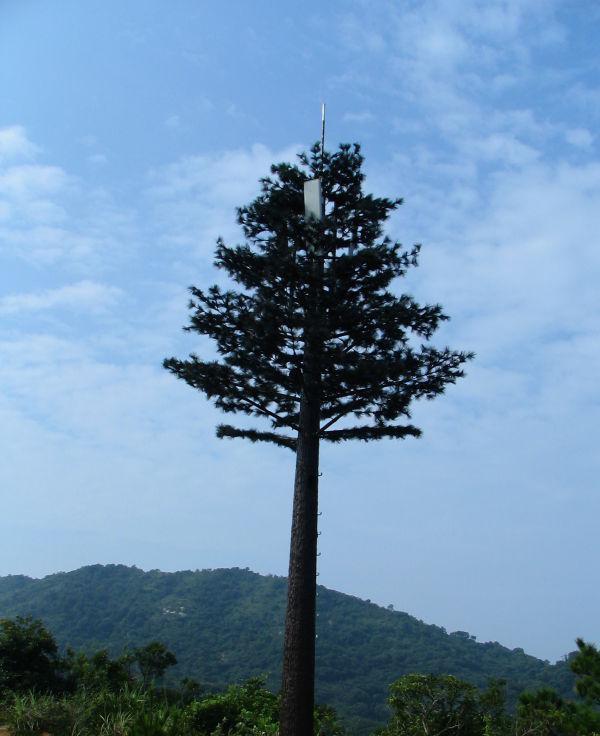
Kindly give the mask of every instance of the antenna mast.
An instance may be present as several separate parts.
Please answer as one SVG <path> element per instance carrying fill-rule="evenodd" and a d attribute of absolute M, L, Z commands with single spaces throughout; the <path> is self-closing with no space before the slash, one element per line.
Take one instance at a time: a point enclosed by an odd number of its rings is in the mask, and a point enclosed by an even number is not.
<path fill-rule="evenodd" d="M 322 125 L 321 126 L 321 155 L 322 157 L 324 152 L 325 134 L 325 103 L 322 103 L 321 108 Z"/>
<path fill-rule="evenodd" d="M 324 168 L 324 162 L 323 158 L 325 134 L 325 104 L 322 102 L 321 111 L 322 118 L 321 133 L 321 159 L 320 164 L 321 174 L 321 178 L 310 179 L 304 182 L 304 193 L 305 215 L 307 219 L 313 219 L 319 222 L 323 220 L 324 214 L 324 204 L 322 192 L 322 179 Z"/>

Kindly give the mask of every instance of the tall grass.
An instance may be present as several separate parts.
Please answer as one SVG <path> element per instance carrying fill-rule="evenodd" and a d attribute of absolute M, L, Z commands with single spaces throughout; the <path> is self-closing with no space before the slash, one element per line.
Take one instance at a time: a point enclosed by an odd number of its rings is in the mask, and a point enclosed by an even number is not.
<path fill-rule="evenodd" d="M 71 696 L 61 698 L 33 693 L 11 695 L 4 703 L 0 712 L 12 736 L 40 736 L 43 732 L 56 736 L 186 736 L 193 733 L 187 725 L 185 709 L 165 704 L 148 692 L 140 688 L 125 688 L 116 693 L 106 691 L 90 692 L 80 691 Z"/>

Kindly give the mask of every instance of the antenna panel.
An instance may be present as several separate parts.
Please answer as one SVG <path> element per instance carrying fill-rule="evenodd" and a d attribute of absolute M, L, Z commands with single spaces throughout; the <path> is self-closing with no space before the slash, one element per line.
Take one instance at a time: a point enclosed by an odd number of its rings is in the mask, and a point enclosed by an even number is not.
<path fill-rule="evenodd" d="M 306 219 L 313 219 L 319 221 L 323 221 L 323 199 L 320 179 L 313 179 L 304 182 L 304 195 L 305 215 Z"/>

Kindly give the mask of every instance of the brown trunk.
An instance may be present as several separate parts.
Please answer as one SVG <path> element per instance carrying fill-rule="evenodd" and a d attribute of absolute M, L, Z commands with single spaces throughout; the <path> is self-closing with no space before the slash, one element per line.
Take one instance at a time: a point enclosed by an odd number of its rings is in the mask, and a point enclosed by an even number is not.
<path fill-rule="evenodd" d="M 303 386 L 300 404 L 290 550 L 287 605 L 285 627 L 279 736 L 313 736 L 314 687 L 315 679 L 316 580 L 318 505 L 319 443 L 321 390 L 322 316 L 320 312 L 323 271 L 323 257 L 313 249 L 312 278 L 304 335 Z"/>
<path fill-rule="evenodd" d="M 315 666 L 316 574 L 317 548 L 319 437 L 319 402 L 317 396 L 311 400 L 305 396 L 301 402 L 296 465 L 288 585 L 288 597 L 286 617 L 283 662 L 282 692 L 279 736 L 313 736 L 314 680 Z"/>

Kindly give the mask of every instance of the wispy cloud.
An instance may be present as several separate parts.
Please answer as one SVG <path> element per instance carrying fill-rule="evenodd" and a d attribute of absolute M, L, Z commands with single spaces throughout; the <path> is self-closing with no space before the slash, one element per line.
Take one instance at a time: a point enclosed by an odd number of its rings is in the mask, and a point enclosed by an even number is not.
<path fill-rule="evenodd" d="M 46 266 L 63 261 L 79 271 L 105 269 L 111 259 L 122 260 L 125 250 L 118 245 L 126 241 L 130 249 L 136 240 L 131 231 L 131 210 L 115 205 L 108 191 L 88 185 L 59 166 L 45 163 L 32 163 L 27 160 L 39 148 L 27 138 L 24 128 L 17 127 L 0 129 L 0 146 L 3 139 L 6 143 L 5 149 L 10 152 L 10 161 L 0 159 L 0 257 L 7 258 L 17 257 L 37 266 Z M 90 156 L 88 160 L 96 166 L 106 164 L 106 157 L 99 153 Z"/>
<path fill-rule="evenodd" d="M 362 124 L 371 122 L 374 118 L 374 114 L 369 111 L 362 111 L 360 112 L 348 112 L 343 115 L 343 119 L 345 122 L 352 123 Z"/>
<path fill-rule="evenodd" d="M 192 248 L 194 253 L 202 253 L 205 258 L 212 255 L 216 238 L 220 236 L 239 238 L 239 229 L 235 222 L 235 208 L 250 200 L 256 193 L 259 178 L 269 174 L 271 164 L 275 161 L 295 159 L 300 146 L 292 146 L 280 151 L 274 151 L 261 144 L 255 144 L 251 148 L 228 151 L 210 156 L 187 156 L 170 165 L 151 172 L 146 193 L 149 201 L 152 205 L 155 222 L 159 224 L 162 241 L 179 247 Z"/>
<path fill-rule="evenodd" d="M 39 147 L 29 140 L 26 134 L 25 128 L 19 125 L 16 125 L 0 129 L 0 164 L 16 159 L 32 159 L 40 151 Z"/>
<path fill-rule="evenodd" d="M 371 101 L 384 95 L 399 125 L 404 126 L 417 119 L 419 138 L 435 136 L 445 146 L 465 148 L 473 137 L 485 138 L 501 133 L 518 136 L 520 143 L 536 146 L 515 117 L 515 112 L 503 94 L 507 87 L 521 89 L 539 82 L 545 75 L 533 59 L 537 50 L 560 46 L 564 41 L 564 32 L 556 17 L 554 3 L 523 2 L 519 1 L 479 3 L 474 0 L 458 3 L 441 0 L 431 0 L 420 4 L 381 4 L 358 16 L 349 11 L 339 21 L 339 41 L 348 49 L 358 51 L 350 57 L 347 72 L 364 95 Z M 370 49 L 367 40 L 372 33 L 381 37 L 375 46 L 386 49 L 384 55 Z M 523 111 L 538 126 L 535 109 Z M 487 152 L 479 149 L 485 159 Z"/>
<path fill-rule="evenodd" d="M 568 143 L 579 148 L 585 149 L 589 149 L 594 141 L 594 137 L 588 129 L 577 127 L 579 128 L 568 129 L 565 134 L 565 137 Z"/>
<path fill-rule="evenodd" d="M 44 311 L 59 308 L 96 311 L 103 311 L 115 304 L 122 295 L 122 291 L 116 287 L 85 280 L 55 289 L 50 289 L 37 292 L 8 295 L 0 298 L 0 314 L 12 314 L 26 312 Z"/>
<path fill-rule="evenodd" d="M 56 194 L 64 190 L 68 182 L 68 177 L 61 167 L 26 164 L 7 168 L 0 173 L 0 195 L 17 202 L 25 202 L 39 199 L 46 196 Z"/>
<path fill-rule="evenodd" d="M 87 160 L 91 164 L 95 166 L 105 166 L 108 161 L 108 157 L 104 154 L 100 153 L 96 153 L 89 156 Z"/>

